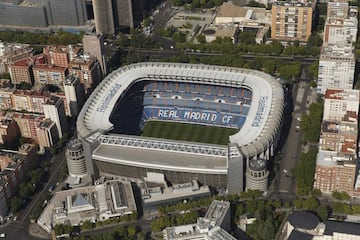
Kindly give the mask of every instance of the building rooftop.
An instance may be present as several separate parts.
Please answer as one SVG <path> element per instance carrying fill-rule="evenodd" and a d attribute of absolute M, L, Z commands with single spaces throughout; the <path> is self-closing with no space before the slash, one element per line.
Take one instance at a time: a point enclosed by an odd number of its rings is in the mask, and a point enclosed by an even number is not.
<path fill-rule="evenodd" d="M 288 221 L 294 228 L 298 228 L 306 230 L 311 230 L 316 228 L 320 222 L 319 218 L 313 214 L 308 212 L 302 211 L 295 211 L 288 216 Z"/>
<path fill-rule="evenodd" d="M 191 181 L 193 182 L 182 184 L 173 184 L 172 186 L 163 188 L 161 187 L 152 187 L 150 188 L 146 187 L 141 190 L 144 203 L 147 204 L 157 203 L 161 204 L 162 202 L 185 199 L 197 195 L 206 195 L 210 196 L 210 190 L 208 186 L 200 186 L 196 180 Z M 144 185 L 147 186 L 147 184 Z"/>
<path fill-rule="evenodd" d="M 67 148 L 70 150 L 80 150 L 82 148 L 82 144 L 80 140 L 76 138 L 77 139 L 73 139 L 67 144 Z"/>
<path fill-rule="evenodd" d="M 342 46 L 338 45 L 326 44 L 321 47 L 320 56 L 320 61 L 325 60 L 333 60 L 337 59 L 339 60 L 346 59 L 351 61 L 355 61 L 354 46 L 353 46 L 350 44 L 344 45 Z"/>
<path fill-rule="evenodd" d="M 34 68 L 34 70 L 50 71 L 51 72 L 56 71 L 61 72 L 65 72 L 67 68 L 65 67 L 56 66 L 51 64 L 36 64 Z"/>
<path fill-rule="evenodd" d="M 206 154 L 187 153 L 183 151 L 176 152 L 164 149 L 138 148 L 136 147 L 122 146 L 111 144 L 100 144 L 93 152 L 92 157 L 96 160 L 107 162 L 132 166 L 150 167 L 157 166 L 163 169 L 182 171 L 186 170 L 193 172 L 202 172 L 223 174 L 227 173 L 227 156 L 213 156 Z"/>
<path fill-rule="evenodd" d="M 259 171 L 267 169 L 266 168 L 266 164 L 267 160 L 259 158 L 257 159 L 253 159 L 249 160 L 249 166 L 251 170 Z"/>
<path fill-rule="evenodd" d="M 360 100 L 360 92 L 359 90 L 351 89 L 327 89 L 325 93 L 325 101 L 328 99 L 342 100 L 347 101 L 354 101 L 359 102 Z"/>
<path fill-rule="evenodd" d="M 216 15 L 218 17 L 245 17 L 248 10 L 247 8 L 241 7 L 235 5 L 231 2 L 224 2 L 219 8 L 219 10 Z"/>
<path fill-rule="evenodd" d="M 354 154 L 346 154 L 339 152 L 335 151 L 323 150 L 320 149 L 318 152 L 316 161 L 316 165 L 331 167 L 339 166 L 340 167 L 346 166 L 349 167 L 356 167 L 356 163 L 354 159 Z"/>
<path fill-rule="evenodd" d="M 326 228 L 325 229 L 324 235 L 330 235 L 334 236 L 334 233 L 342 233 L 356 236 L 360 236 L 360 224 L 354 223 L 345 222 L 329 221 L 325 221 Z"/>

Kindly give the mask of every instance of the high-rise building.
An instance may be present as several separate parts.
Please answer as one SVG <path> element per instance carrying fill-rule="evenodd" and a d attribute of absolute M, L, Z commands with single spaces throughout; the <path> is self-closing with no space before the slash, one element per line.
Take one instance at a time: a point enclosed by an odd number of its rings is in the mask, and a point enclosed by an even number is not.
<path fill-rule="evenodd" d="M 342 46 L 340 45 L 328 45 L 330 44 L 322 46 L 320 54 L 319 66 L 317 86 L 316 92 L 324 95 L 327 88 L 353 89 L 354 80 L 355 66 L 355 61 L 354 48 L 351 44 Z"/>
<path fill-rule="evenodd" d="M 64 103 L 63 99 L 60 98 L 55 96 L 50 96 L 50 97 L 47 102 L 43 105 L 45 117 L 50 119 L 55 122 L 56 126 L 57 126 L 59 138 L 62 138 L 65 132 L 66 134 L 67 130 L 67 122 L 65 112 Z"/>
<path fill-rule="evenodd" d="M 274 39 L 288 41 L 293 41 L 297 40 L 302 41 L 307 41 L 311 34 L 312 26 L 312 17 L 314 4 L 310 2 L 306 2 L 302 3 L 296 1 L 292 2 L 284 1 L 275 1 L 272 6 L 272 17 L 271 34 L 271 38 Z"/>
<path fill-rule="evenodd" d="M 161 1 L 156 0 L 152 1 L 140 0 L 93 0 L 93 9 L 96 29 L 96 33 L 113 34 L 120 30 L 125 30 L 131 29 L 140 24 L 146 13 L 155 8 L 155 6 Z"/>
<path fill-rule="evenodd" d="M 79 113 L 81 108 L 85 101 L 85 93 L 83 84 L 81 84 L 79 78 L 73 75 L 69 75 L 65 81 L 64 82 L 64 90 L 66 98 L 66 104 L 67 104 L 70 111 L 71 116 L 76 117 Z"/>
<path fill-rule="evenodd" d="M 84 52 L 94 56 L 96 57 L 100 64 L 103 75 L 107 75 L 107 70 L 105 56 L 103 35 L 101 34 L 84 34 L 83 38 L 83 42 Z"/>
<path fill-rule="evenodd" d="M 113 34 L 115 33 L 114 19 L 113 12 L 112 0 L 93 0 L 93 7 L 96 30 L 98 33 Z"/>
<path fill-rule="evenodd" d="M 15 27 L 23 29 L 34 28 L 42 28 L 63 26 L 63 28 L 69 27 L 80 27 L 86 25 L 87 17 L 85 4 L 85 0 L 38 0 L 16 1 L 7 1 L 2 0 L 0 3 L 0 26 L 5 27 Z"/>

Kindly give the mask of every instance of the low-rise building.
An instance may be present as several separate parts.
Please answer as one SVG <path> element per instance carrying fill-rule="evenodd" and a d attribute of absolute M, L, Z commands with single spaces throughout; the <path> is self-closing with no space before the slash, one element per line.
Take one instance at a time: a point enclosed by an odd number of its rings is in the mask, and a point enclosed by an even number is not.
<path fill-rule="evenodd" d="M 209 207 L 209 208 L 204 217 L 200 217 L 197 219 L 197 223 L 192 224 L 173 227 L 169 227 L 163 230 L 163 239 L 168 240 L 189 240 L 193 239 L 206 240 L 235 240 L 236 238 L 231 235 L 226 231 L 230 231 L 230 203 L 216 200 L 214 200 Z"/>
<path fill-rule="evenodd" d="M 118 217 L 131 214 L 137 211 L 136 205 L 132 188 L 131 183 L 126 181 L 120 181 L 112 180 L 104 183 L 92 186 L 84 187 L 58 192 L 57 191 L 51 201 L 46 207 L 37 222 L 43 229 L 50 233 L 52 228 L 57 224 L 81 225 L 85 220 L 89 220 L 93 222 L 98 221 L 103 221 L 114 217 Z"/>
<path fill-rule="evenodd" d="M 282 231 L 286 235 L 285 238 L 281 238 L 279 239 L 292 240 L 299 239 L 303 240 L 307 239 L 320 240 L 341 240 L 360 239 L 360 225 L 355 223 L 332 221 L 328 221 L 320 222 L 317 216 L 312 213 L 308 212 L 299 212 L 295 211 L 289 215 L 287 220 Z"/>

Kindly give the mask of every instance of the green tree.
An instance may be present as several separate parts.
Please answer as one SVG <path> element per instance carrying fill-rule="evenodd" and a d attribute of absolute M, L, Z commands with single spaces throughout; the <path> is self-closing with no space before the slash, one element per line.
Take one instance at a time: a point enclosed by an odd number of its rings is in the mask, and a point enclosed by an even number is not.
<path fill-rule="evenodd" d="M 319 78 L 318 77 L 319 62 L 318 61 L 314 61 L 308 68 L 308 71 L 313 78 L 315 79 Z"/>
<path fill-rule="evenodd" d="M 81 229 L 86 230 L 92 229 L 94 228 L 94 224 L 89 220 L 85 220 L 85 222 L 84 220 L 81 226 Z"/>
<path fill-rule="evenodd" d="M 329 220 L 328 219 L 329 215 L 329 211 L 330 211 L 328 206 L 324 206 L 323 205 L 319 206 L 316 210 L 316 212 L 319 218 L 323 221 Z"/>
<path fill-rule="evenodd" d="M 19 209 L 20 211 L 20 209 L 22 205 L 22 200 L 18 197 L 13 197 L 10 202 L 10 210 L 12 213 L 16 213 Z"/>
<path fill-rule="evenodd" d="M 127 229 L 127 234 L 130 239 L 134 239 L 135 236 L 137 232 L 136 226 L 131 225 L 131 227 L 130 225 Z"/>
<path fill-rule="evenodd" d="M 205 35 L 201 34 L 200 33 L 197 37 L 197 41 L 202 44 L 206 43 L 206 40 Z"/>

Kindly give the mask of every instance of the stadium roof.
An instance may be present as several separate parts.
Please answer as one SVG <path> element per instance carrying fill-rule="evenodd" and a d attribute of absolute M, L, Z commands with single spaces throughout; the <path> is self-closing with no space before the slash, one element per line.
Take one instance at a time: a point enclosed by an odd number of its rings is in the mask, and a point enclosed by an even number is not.
<path fill-rule="evenodd" d="M 201 173 L 218 174 L 227 174 L 227 156 L 221 156 L 197 154 L 192 153 L 184 154 L 184 152 L 169 151 L 165 149 L 147 149 L 116 145 L 100 144 L 94 151 L 92 157 L 96 160 L 124 165 L 148 168 L 156 168 L 164 170 Z"/>
<path fill-rule="evenodd" d="M 111 114 L 118 100 L 129 87 L 135 82 L 145 80 L 186 82 L 237 87 L 245 87 L 251 89 L 253 96 L 252 102 L 245 122 L 240 131 L 230 137 L 230 142 L 238 144 L 242 153 L 249 158 L 263 153 L 274 143 L 281 124 L 284 100 L 282 87 L 278 80 L 267 74 L 253 70 L 217 66 L 174 63 L 139 63 L 120 68 L 107 76 L 94 91 L 86 102 L 79 115 L 77 122 L 77 129 L 79 138 L 85 138 L 95 131 L 107 132 L 113 128 L 113 124 L 109 120 Z"/>

